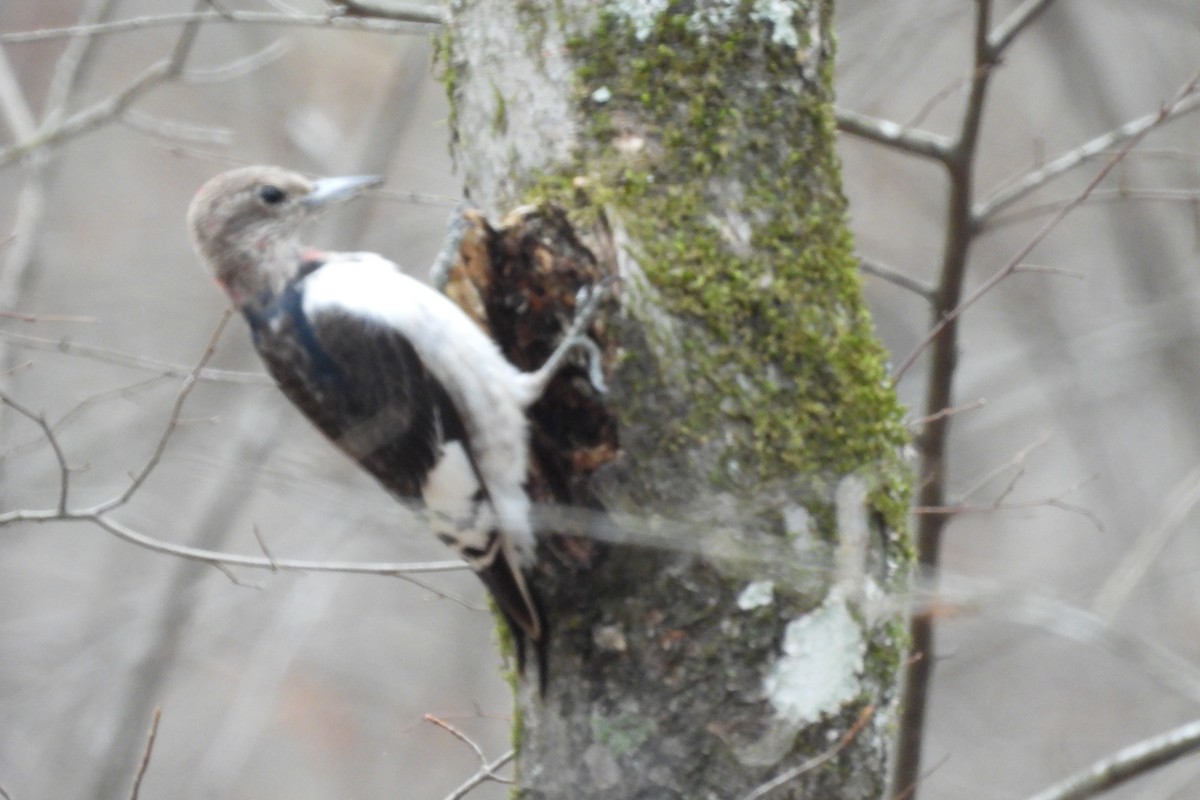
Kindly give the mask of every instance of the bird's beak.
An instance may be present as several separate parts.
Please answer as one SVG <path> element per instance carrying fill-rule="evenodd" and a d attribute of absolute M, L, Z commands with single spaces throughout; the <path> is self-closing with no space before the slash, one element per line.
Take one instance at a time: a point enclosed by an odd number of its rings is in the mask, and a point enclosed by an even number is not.
<path fill-rule="evenodd" d="M 379 176 L 347 176 L 321 179 L 314 183 L 312 192 L 306 196 L 300 201 L 302 205 L 317 208 L 350 198 L 358 194 L 362 189 L 377 186 L 383 183 L 383 178 Z"/>

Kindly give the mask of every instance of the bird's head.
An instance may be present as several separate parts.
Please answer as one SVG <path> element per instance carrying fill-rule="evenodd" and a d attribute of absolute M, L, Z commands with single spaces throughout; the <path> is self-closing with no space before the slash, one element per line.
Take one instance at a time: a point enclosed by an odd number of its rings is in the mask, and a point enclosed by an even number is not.
<path fill-rule="evenodd" d="M 299 270 L 303 248 L 298 238 L 301 225 L 322 209 L 338 201 L 353 197 L 364 188 L 381 182 L 374 176 L 337 177 L 313 181 L 298 173 L 272 166 L 253 166 L 230 171 L 212 178 L 198 191 L 189 208 L 188 221 L 194 248 L 237 307 L 264 291 L 277 291 Z"/>

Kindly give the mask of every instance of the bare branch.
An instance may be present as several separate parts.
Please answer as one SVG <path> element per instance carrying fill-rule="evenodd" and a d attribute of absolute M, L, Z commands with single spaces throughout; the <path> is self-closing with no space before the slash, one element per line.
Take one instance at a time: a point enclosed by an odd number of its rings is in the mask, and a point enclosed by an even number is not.
<path fill-rule="evenodd" d="M 126 504 L 137 490 L 141 487 L 160 461 L 170 438 L 178 425 L 182 408 L 187 398 L 198 382 L 198 376 L 215 352 L 217 343 L 233 313 L 231 309 L 226 309 L 208 342 L 200 360 L 185 379 L 178 393 L 166 426 L 151 456 L 123 494 L 96 508 L 96 513 L 102 513 Z"/>
<path fill-rule="evenodd" d="M 933 301 L 935 292 L 933 287 L 917 279 L 874 260 L 860 256 L 860 268 L 862 272 L 872 275 L 914 293 L 928 301 Z"/>
<path fill-rule="evenodd" d="M 869 705 L 863 708 L 855 722 L 836 744 L 818 755 L 793 768 L 786 771 L 775 778 L 761 785 L 743 797 L 742 800 L 759 800 L 803 774 L 819 767 L 832 759 L 849 745 L 873 715 L 875 706 Z"/>
<path fill-rule="evenodd" d="M 0 317 L 28 323 L 53 322 L 95 323 L 98 318 L 73 315 L 47 314 L 33 314 L 0 309 Z"/>
<path fill-rule="evenodd" d="M 161 717 L 161 707 L 155 707 L 151 725 L 148 733 L 145 748 L 135 776 L 129 800 L 138 800 L 142 782 L 149 765 Z"/>
<path fill-rule="evenodd" d="M 1179 758 L 1200 750 L 1200 720 L 1187 723 L 1158 736 L 1152 737 L 1120 750 L 1050 788 L 1034 796 L 1029 800 L 1081 800 L 1096 796 Z"/>
<path fill-rule="evenodd" d="M 24 335 L 0 329 L 0 339 L 29 349 L 53 352 L 105 362 L 127 367 L 160 373 L 161 377 L 174 378 L 187 376 L 193 371 L 191 367 L 100 347 L 73 342 L 65 338 L 59 340 Z M 197 373 L 200 380 L 262 386 L 274 386 L 273 381 L 265 374 L 206 368 Z"/>
<path fill-rule="evenodd" d="M 0 47 L 0 112 L 16 139 L 25 138 L 34 134 L 37 128 L 36 119 L 4 49 Z"/>
<path fill-rule="evenodd" d="M 986 399 L 981 398 L 971 402 L 953 407 L 943 409 L 933 414 L 929 415 L 913 420 L 907 424 L 910 430 L 916 430 L 931 422 L 961 413 L 980 409 L 986 405 Z"/>
<path fill-rule="evenodd" d="M 257 525 L 252 525 L 252 532 L 261 550 L 272 566 L 272 572 L 278 572 L 278 567 L 276 566 L 274 557 L 268 548 L 264 539 Z"/>
<path fill-rule="evenodd" d="M 945 163 L 950 160 L 954 143 L 945 137 L 919 129 L 906 128 L 892 121 L 872 117 L 852 110 L 835 107 L 834 111 L 838 128 L 842 132 L 863 138 L 905 153 L 935 160 Z"/>
<path fill-rule="evenodd" d="M 1054 179 L 1064 174 L 1090 159 L 1105 154 L 1121 144 L 1139 140 L 1148 132 L 1164 123 L 1200 109 L 1200 94 L 1194 92 L 1194 80 L 1191 90 L 1184 92 L 1157 112 L 1134 119 L 1059 156 L 1037 169 L 1010 181 L 973 209 L 972 214 L 978 228 L 983 231 L 992 225 L 997 212 L 1007 207 Z M 1123 158 L 1128 148 L 1121 148 L 1117 154 Z"/>
<path fill-rule="evenodd" d="M 0 151 L 0 169 L 42 148 L 52 146 L 92 131 L 115 118 L 140 97 L 169 77 L 173 69 L 172 62 L 168 60 L 157 63 L 144 71 L 121 91 L 70 117 L 60 125 L 48 130 L 39 130 L 36 134 Z"/>
<path fill-rule="evenodd" d="M 13 800 L 10 794 L 6 791 L 2 785 L 0 785 L 0 798 L 3 798 L 3 800 Z"/>
<path fill-rule="evenodd" d="M 34 422 L 42 431 L 45 438 L 53 450 L 60 474 L 60 483 L 57 513 L 62 514 L 66 513 L 69 496 L 69 486 L 70 470 L 63 451 L 55 433 L 46 420 L 45 415 L 31 410 L 4 392 L 0 390 L 0 402 L 8 406 L 21 415 Z"/>
<path fill-rule="evenodd" d="M 486 758 L 480 746 L 461 731 L 446 721 L 432 714 L 427 713 L 423 715 L 423 720 L 432 724 L 446 731 L 456 738 L 470 747 L 479 758 L 481 762 L 486 764 Z"/>
<path fill-rule="evenodd" d="M 443 719 L 427 713 L 423 717 L 424 721 L 433 724 L 449 733 L 472 749 L 479 759 L 481 763 L 479 770 L 470 778 L 456 789 L 446 796 L 445 800 L 459 800 L 477 786 L 487 781 L 510 784 L 511 780 L 497 775 L 495 771 L 513 759 L 515 751 L 511 750 L 489 763 L 480 746 L 464 733 Z"/>
<path fill-rule="evenodd" d="M 141 133 L 166 139 L 205 144 L 229 145 L 233 140 L 233 134 L 229 129 L 198 125 L 170 120 L 160 119 L 132 108 L 122 113 L 119 118 L 122 123 Z"/>
<path fill-rule="evenodd" d="M 1145 575 L 1172 537 L 1178 534 L 1183 523 L 1200 501 L 1200 467 L 1193 469 L 1173 487 L 1161 505 L 1162 511 L 1152 526 L 1139 534 L 1137 539 L 1121 561 L 1112 571 L 1095 595 L 1092 604 L 1092 611 L 1103 619 L 1113 619 L 1137 584 Z"/>
<path fill-rule="evenodd" d="M 216 11 L 186 12 L 138 17 L 94 25 L 80 25 L 0 34 L 0 44 L 24 43 L 76 37 L 92 37 L 162 27 L 173 27 L 193 22 L 212 23 L 257 24 L 304 27 L 316 27 L 384 33 L 427 33 L 430 25 L 442 25 L 446 19 L 444 10 L 437 6 L 418 6 L 411 18 L 402 21 L 319 14 L 308 15 L 273 12 L 237 11 Z"/>
<path fill-rule="evenodd" d="M 1010 16 L 990 33 L 987 39 L 988 45 L 994 58 L 998 58 L 1012 43 L 1023 30 L 1034 21 L 1053 4 L 1054 0 L 1025 0 Z"/>
<path fill-rule="evenodd" d="M 1200 191 L 1183 189 L 1121 188 L 1095 191 L 1088 199 L 1088 204 L 1134 201 L 1155 201 L 1193 205 L 1200 203 Z M 1003 213 L 996 214 L 987 221 L 987 230 L 991 230 L 1055 212 L 1072 202 L 1072 197 L 1033 205 Z"/>
<path fill-rule="evenodd" d="M 503 783 L 511 783 L 511 780 L 497 776 L 496 771 L 514 759 L 516 751 L 511 749 L 494 760 L 483 765 L 474 775 L 445 797 L 445 800 L 460 800 L 476 787 L 485 782 L 489 781 Z"/>
<path fill-rule="evenodd" d="M 428 5 L 387 0 L 326 0 L 336 12 L 347 15 L 401 21 L 428 21 L 432 9 Z"/>
<path fill-rule="evenodd" d="M 182 74 L 183 82 L 193 85 L 219 83 L 244 77 L 276 61 L 290 50 L 290 42 L 279 38 L 260 50 L 222 65 L 203 69 L 191 68 Z"/>
<path fill-rule="evenodd" d="M 1196 93 L 1200 80 L 1199 73 L 1179 90 L 1173 99 L 1163 106 L 1157 115 L 1126 140 L 1124 145 L 1105 165 L 1078 195 L 1051 218 L 1008 262 L 954 308 L 948 311 L 894 372 L 894 379 L 898 381 L 928 346 L 953 322 L 975 303 L 1016 270 L 1031 252 L 1076 208 L 1084 202 L 1108 175 L 1149 132 L 1174 115 L 1179 107 L 1200 105 L 1200 93 Z"/>

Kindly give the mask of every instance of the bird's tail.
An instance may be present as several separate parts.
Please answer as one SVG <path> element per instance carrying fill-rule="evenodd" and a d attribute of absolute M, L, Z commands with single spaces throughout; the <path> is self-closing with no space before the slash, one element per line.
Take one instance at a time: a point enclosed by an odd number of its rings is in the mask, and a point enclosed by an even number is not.
<path fill-rule="evenodd" d="M 527 645 L 534 649 L 539 675 L 539 684 L 544 691 L 546 678 L 546 625 L 540 602 L 526 579 L 514 547 L 497 531 L 491 531 L 486 549 L 482 552 L 463 554 L 490 592 L 506 621 L 512 635 L 519 673 L 524 675 Z"/>

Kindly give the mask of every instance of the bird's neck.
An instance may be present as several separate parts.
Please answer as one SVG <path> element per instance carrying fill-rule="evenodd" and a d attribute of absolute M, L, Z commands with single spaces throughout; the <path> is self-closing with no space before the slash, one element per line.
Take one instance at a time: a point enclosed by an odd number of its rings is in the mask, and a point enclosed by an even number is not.
<path fill-rule="evenodd" d="M 304 247 L 292 240 L 269 240 L 256 242 L 245 248 L 226 251 L 221 259 L 217 273 L 217 279 L 229 296 L 234 306 L 243 310 L 256 310 L 268 304 L 283 291 L 287 284 L 298 275 L 303 259 Z"/>

